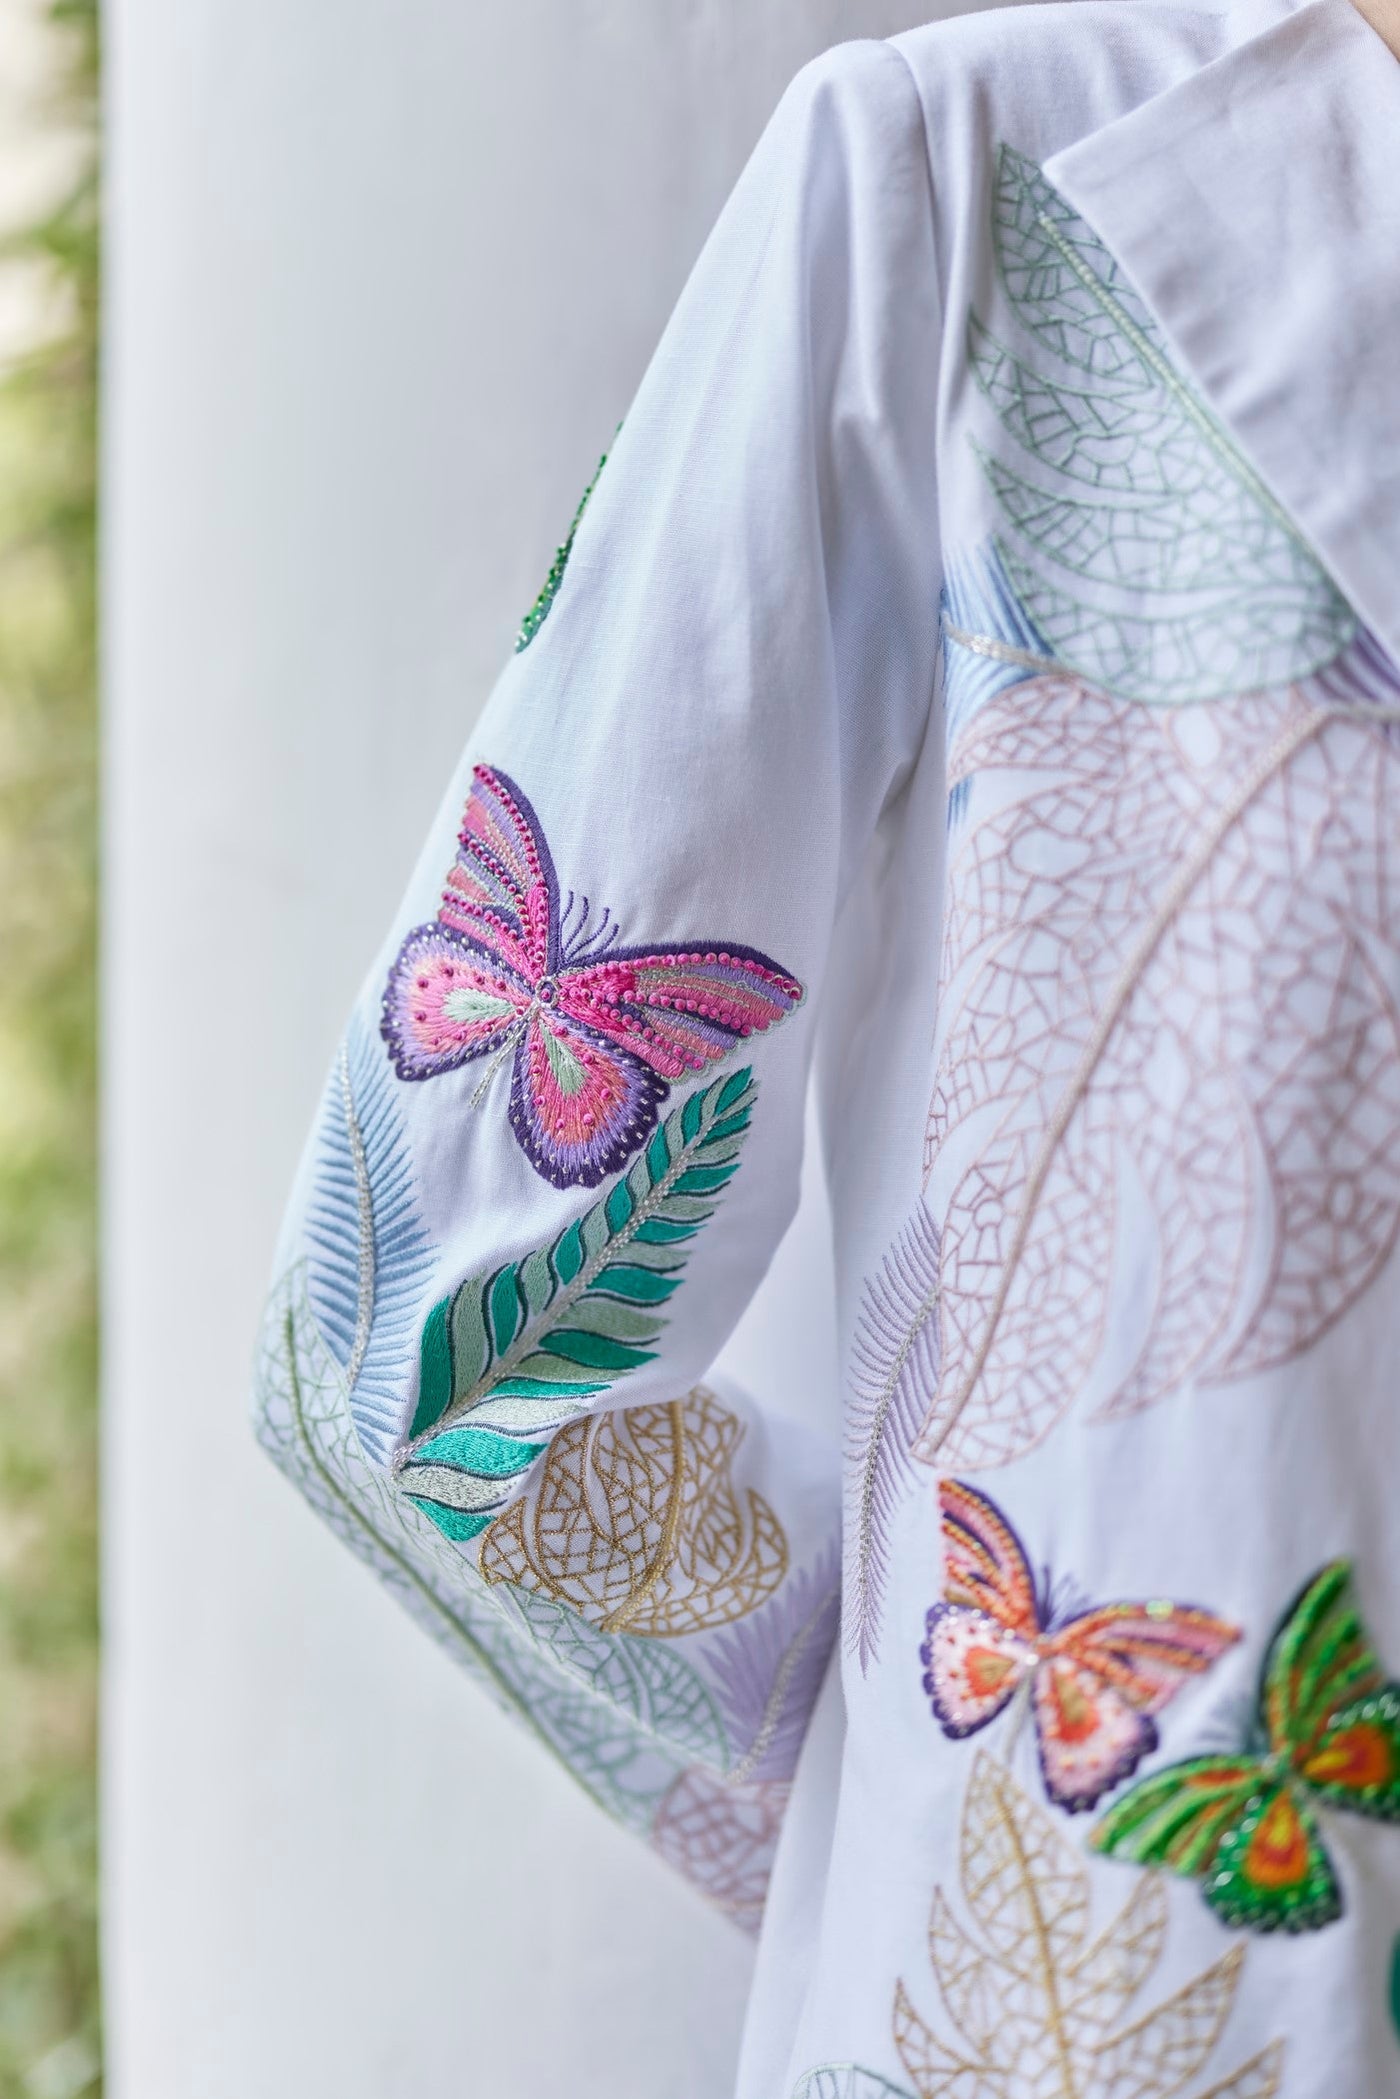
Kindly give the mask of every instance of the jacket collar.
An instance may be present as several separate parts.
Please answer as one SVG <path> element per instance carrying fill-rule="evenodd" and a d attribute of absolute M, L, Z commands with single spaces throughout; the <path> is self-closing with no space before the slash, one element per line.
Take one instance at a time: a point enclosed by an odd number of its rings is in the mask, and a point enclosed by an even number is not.
<path fill-rule="evenodd" d="M 1048 179 L 1105 241 L 1158 317 L 1187 372 L 1318 553 L 1362 619 L 1400 661 L 1400 65 L 1347 0 L 1311 0 L 1152 100 L 1051 159 Z"/>

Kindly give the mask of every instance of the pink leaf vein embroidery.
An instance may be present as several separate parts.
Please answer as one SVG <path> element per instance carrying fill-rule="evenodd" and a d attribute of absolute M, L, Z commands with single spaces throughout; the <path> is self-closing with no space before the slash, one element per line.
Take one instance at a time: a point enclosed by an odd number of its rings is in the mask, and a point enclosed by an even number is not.
<path fill-rule="evenodd" d="M 1400 882 L 1400 757 L 1380 710 L 1322 704 L 1316 685 L 1166 717 L 1061 675 L 1013 686 L 978 711 L 953 750 L 949 785 L 976 775 L 980 810 L 950 871 L 938 1060 L 926 1140 L 926 1193 L 942 1231 L 942 1369 L 913 1454 L 967 1471 L 1003 1463 L 1037 1443 L 1081 1394 L 1100 1417 L 1148 1406 L 1189 1379 L 1217 1383 L 1277 1365 L 1310 1346 L 1376 1276 L 1400 1231 Z"/>

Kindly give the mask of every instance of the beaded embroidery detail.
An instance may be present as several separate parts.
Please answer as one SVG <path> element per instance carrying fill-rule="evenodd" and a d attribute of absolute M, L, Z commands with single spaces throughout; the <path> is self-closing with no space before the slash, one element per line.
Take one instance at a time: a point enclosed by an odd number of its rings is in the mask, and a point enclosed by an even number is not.
<path fill-rule="evenodd" d="M 547 617 L 560 587 L 584 513 L 607 460 L 606 452 L 600 458 L 592 478 L 586 486 L 563 543 L 558 547 L 542 588 L 533 604 L 522 620 L 515 642 L 515 653 L 523 651 L 534 638 Z"/>
<path fill-rule="evenodd" d="M 773 1026 L 802 1002 L 803 987 L 768 956 L 729 941 L 695 938 L 670 947 L 622 947 L 609 911 L 593 926 L 588 900 L 570 893 L 561 906 L 558 878 L 542 827 L 526 797 L 504 773 L 478 764 L 436 922 L 414 928 L 403 942 L 383 995 L 381 1030 L 401 1080 L 426 1080 L 484 1058 L 480 1100 L 499 1066 L 513 1059 L 508 1120 L 534 1170 L 556 1187 L 592 1187 L 624 1164 L 651 1132 L 672 1084 L 727 1056 L 738 1043 Z"/>
<path fill-rule="evenodd" d="M 1351 1568 L 1340 1560 L 1325 1567 L 1305 1587 L 1274 1633 L 1264 1666 L 1255 1723 L 1246 1747 L 1238 1754 L 1201 1756 L 1171 1765 L 1135 1785 L 1111 1806 L 1092 1833 L 1096 1848 L 1115 1857 L 1171 1870 L 1200 1881 L 1205 1902 L 1226 1924 L 1261 1931 L 1301 1932 L 1325 1926 L 1343 1914 L 1343 1893 L 1320 1831 L 1316 1810 L 1330 1805 L 1385 1822 L 1400 1821 L 1400 1686 L 1387 1681 L 1366 1634 L 1355 1600 Z"/>
<path fill-rule="evenodd" d="M 1089 1808 L 1133 1772 L 1159 1741 L 1154 1719 L 1190 1677 L 1202 1674 L 1240 1637 L 1238 1630 L 1207 1611 L 1163 1600 L 1089 1606 L 1036 1577 L 1016 1531 L 991 1500 L 957 1480 L 943 1480 L 939 1491 L 945 1566 L 943 1598 L 927 1613 L 923 1686 L 943 1733 L 957 1741 L 979 1732 L 1004 1713 L 1031 1716 L 1045 1789 L 1052 1802 L 1072 1812 Z"/>

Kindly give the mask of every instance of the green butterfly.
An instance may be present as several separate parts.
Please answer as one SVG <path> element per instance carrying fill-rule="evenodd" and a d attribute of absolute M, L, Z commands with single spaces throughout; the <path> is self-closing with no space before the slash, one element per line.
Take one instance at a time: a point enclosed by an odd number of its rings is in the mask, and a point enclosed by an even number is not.
<path fill-rule="evenodd" d="M 1110 1855 L 1200 1879 L 1207 1904 L 1230 1926 L 1297 1932 L 1319 1928 L 1342 1915 L 1342 1894 L 1318 1826 L 1314 1805 L 1331 1804 L 1380 1820 L 1400 1820 L 1400 1686 L 1388 1682 L 1371 1647 L 1355 1600 L 1349 1563 L 1328 1564 L 1307 1584 L 1276 1630 L 1264 1664 L 1255 1728 L 1243 1754 L 1200 1756 L 1170 1766 L 1128 1789 L 1090 1834 L 1094 1847 Z"/>

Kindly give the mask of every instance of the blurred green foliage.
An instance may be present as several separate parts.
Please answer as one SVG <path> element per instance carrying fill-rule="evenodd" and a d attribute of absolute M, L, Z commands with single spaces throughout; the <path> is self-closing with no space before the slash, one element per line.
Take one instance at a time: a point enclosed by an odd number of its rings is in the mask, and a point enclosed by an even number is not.
<path fill-rule="evenodd" d="M 62 325 L 0 381 L 0 2099 L 73 2099 L 100 2091 L 95 1863 L 95 1689 L 97 1644 L 95 1179 L 96 1175 L 95 982 L 96 915 L 95 498 L 99 239 L 97 137 L 98 29 L 94 0 L 60 0 L 48 10 L 65 74 L 61 122 L 78 126 L 89 162 L 69 194 L 43 221 L 0 243 L 0 262 L 38 258 L 62 295 Z"/>

